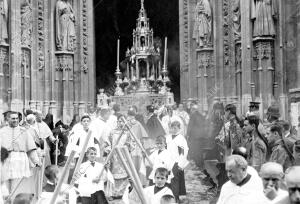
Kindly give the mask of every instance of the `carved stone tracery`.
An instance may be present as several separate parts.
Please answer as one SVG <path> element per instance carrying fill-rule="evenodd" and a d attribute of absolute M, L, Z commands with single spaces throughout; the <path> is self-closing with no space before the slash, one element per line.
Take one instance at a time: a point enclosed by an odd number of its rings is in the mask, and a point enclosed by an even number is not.
<path fill-rule="evenodd" d="M 73 69 L 73 55 L 71 54 L 57 54 L 56 56 L 57 58 L 56 71 L 72 71 Z"/>
<path fill-rule="evenodd" d="M 187 72 L 189 69 L 189 34 L 189 26 L 188 9 L 188 0 L 183 0 L 183 65 L 185 66 L 181 67 L 181 72 Z"/>
<path fill-rule="evenodd" d="M 45 48 L 45 42 L 44 25 L 44 0 L 38 0 L 38 54 L 37 52 L 38 58 L 38 68 L 39 70 L 43 70 L 45 66 L 45 56 L 44 52 Z"/>
<path fill-rule="evenodd" d="M 82 13 L 82 23 L 83 21 L 82 28 L 83 32 L 82 41 L 82 46 L 83 50 L 82 55 L 83 59 L 82 62 L 82 66 L 81 68 L 84 73 L 87 73 L 88 71 L 88 24 L 87 7 L 87 0 L 83 0 Z"/>
<path fill-rule="evenodd" d="M 21 6 L 21 43 L 23 47 L 26 47 L 31 48 L 32 40 L 33 23 L 33 19 L 32 4 L 27 0 L 25 0 Z"/>

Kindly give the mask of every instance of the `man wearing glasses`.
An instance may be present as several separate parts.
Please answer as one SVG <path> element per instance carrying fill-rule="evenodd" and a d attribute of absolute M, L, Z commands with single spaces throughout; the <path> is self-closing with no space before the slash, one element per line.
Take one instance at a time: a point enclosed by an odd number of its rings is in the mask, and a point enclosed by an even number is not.
<path fill-rule="evenodd" d="M 288 195 L 288 192 L 281 189 L 280 188 L 281 185 L 283 181 L 284 174 L 282 165 L 279 164 L 274 162 L 268 162 L 264 164 L 263 164 L 260 171 L 260 175 L 263 181 L 264 193 L 267 198 L 274 203 L 275 203 Z"/>

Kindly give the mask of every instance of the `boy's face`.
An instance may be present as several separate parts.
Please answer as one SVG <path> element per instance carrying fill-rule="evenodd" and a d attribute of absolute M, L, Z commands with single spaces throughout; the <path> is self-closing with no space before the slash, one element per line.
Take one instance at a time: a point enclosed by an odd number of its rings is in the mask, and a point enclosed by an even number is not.
<path fill-rule="evenodd" d="M 162 141 L 156 141 L 156 146 L 158 150 L 165 150 L 165 146 L 166 146 L 164 142 Z"/>
<path fill-rule="evenodd" d="M 170 133 L 173 134 L 177 134 L 179 132 L 180 128 L 179 127 L 175 125 L 176 126 L 171 126 L 170 129 Z"/>
<path fill-rule="evenodd" d="M 89 150 L 87 156 L 88 160 L 91 162 L 95 162 L 97 153 L 95 153 L 97 152 L 93 150 Z"/>
<path fill-rule="evenodd" d="M 165 184 L 167 180 L 167 176 L 164 174 L 158 173 L 156 174 L 155 175 L 154 180 L 157 187 L 163 187 Z"/>

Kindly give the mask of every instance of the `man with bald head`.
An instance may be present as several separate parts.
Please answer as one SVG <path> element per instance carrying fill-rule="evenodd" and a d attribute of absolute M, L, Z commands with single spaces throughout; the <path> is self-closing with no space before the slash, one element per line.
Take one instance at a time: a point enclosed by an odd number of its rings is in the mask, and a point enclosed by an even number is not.
<path fill-rule="evenodd" d="M 286 170 L 285 180 L 288 190 L 289 195 L 277 202 L 274 204 L 300 204 L 300 166 L 294 166 Z"/>
<path fill-rule="evenodd" d="M 279 164 L 274 162 L 268 162 L 264 164 L 263 164 L 260 171 L 260 175 L 263 181 L 264 191 L 265 196 L 273 203 L 275 203 L 288 195 L 288 192 L 281 189 L 280 190 L 280 186 L 283 180 L 284 174 L 282 165 Z"/>
<path fill-rule="evenodd" d="M 248 165 L 246 159 L 239 155 L 232 155 L 226 158 L 226 169 L 229 180 L 222 186 L 220 196 L 217 203 L 218 204 L 266 204 L 270 203 L 263 193 L 260 188 L 258 188 L 259 183 L 251 175 L 247 173 L 247 167 Z"/>

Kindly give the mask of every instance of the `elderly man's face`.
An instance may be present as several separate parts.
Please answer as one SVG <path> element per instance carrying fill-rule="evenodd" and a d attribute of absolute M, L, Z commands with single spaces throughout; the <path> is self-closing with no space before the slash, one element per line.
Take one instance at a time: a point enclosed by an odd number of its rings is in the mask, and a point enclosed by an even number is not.
<path fill-rule="evenodd" d="M 19 123 L 19 119 L 18 114 L 10 114 L 9 118 L 8 119 L 8 120 L 10 127 L 17 127 Z"/>
<path fill-rule="evenodd" d="M 226 167 L 227 175 L 231 182 L 235 183 L 236 184 L 240 184 L 238 183 L 242 182 L 246 175 L 247 174 L 246 169 L 239 167 L 237 167 L 236 163 L 234 161 L 230 161 L 226 163 Z"/>
<path fill-rule="evenodd" d="M 274 188 L 276 190 L 280 189 L 279 188 L 280 183 L 282 179 L 282 175 L 279 173 L 277 173 L 269 171 L 266 171 L 261 174 L 261 179 L 262 177 L 264 189 L 269 189 L 270 187 L 270 189 Z"/>

